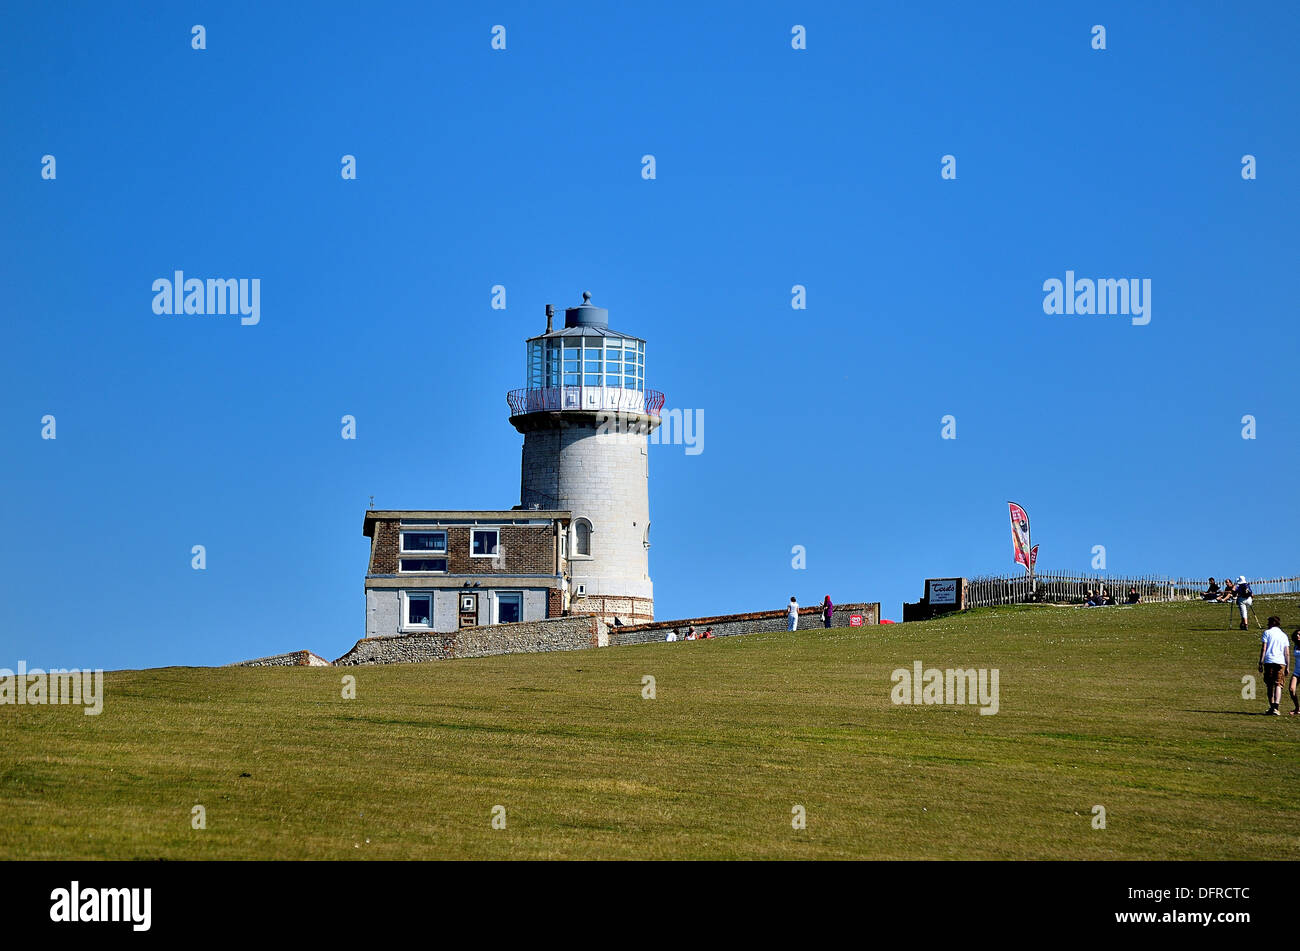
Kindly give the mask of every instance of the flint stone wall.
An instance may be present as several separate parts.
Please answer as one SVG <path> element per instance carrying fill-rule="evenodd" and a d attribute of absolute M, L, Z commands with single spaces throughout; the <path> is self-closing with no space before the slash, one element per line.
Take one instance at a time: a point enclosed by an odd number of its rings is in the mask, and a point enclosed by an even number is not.
<path fill-rule="evenodd" d="M 507 624 L 463 628 L 455 632 L 436 632 L 372 637 L 359 640 L 354 648 L 333 663 L 338 666 L 348 666 L 415 662 L 508 654 L 575 650 L 598 646 L 604 637 L 605 625 L 595 616 L 570 616 Z"/>
<path fill-rule="evenodd" d="M 610 626 L 609 631 L 609 645 L 639 644 L 664 641 L 669 631 L 677 629 L 680 637 L 684 637 L 688 627 L 693 625 L 699 633 L 710 626 L 714 635 L 719 637 L 762 632 L 781 632 L 787 630 L 787 612 L 783 608 L 779 610 L 646 623 L 632 626 Z M 862 615 L 864 626 L 879 624 L 880 604 L 876 603 L 853 603 L 836 605 L 832 615 L 832 628 L 850 627 L 850 615 Z M 820 604 L 801 608 L 798 629 L 803 630 L 823 627 Z"/>
<path fill-rule="evenodd" d="M 331 666 L 329 661 L 307 650 L 302 650 L 255 659 L 237 663 L 229 666 L 254 667 L 287 666 Z"/>

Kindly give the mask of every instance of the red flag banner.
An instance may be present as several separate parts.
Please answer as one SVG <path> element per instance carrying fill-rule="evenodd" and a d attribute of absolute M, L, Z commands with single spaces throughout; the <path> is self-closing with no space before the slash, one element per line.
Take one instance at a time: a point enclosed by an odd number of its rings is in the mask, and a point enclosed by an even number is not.
<path fill-rule="evenodd" d="M 1008 502 L 1012 531 L 1014 561 L 1029 568 L 1036 557 L 1036 552 L 1031 552 L 1030 541 L 1030 532 L 1028 515 L 1022 507 L 1013 502 Z"/>

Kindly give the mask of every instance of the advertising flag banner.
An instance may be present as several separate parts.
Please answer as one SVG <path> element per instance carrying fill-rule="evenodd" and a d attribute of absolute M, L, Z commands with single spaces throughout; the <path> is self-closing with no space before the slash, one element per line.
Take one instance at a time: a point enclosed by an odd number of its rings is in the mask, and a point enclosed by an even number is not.
<path fill-rule="evenodd" d="M 1027 514 L 1023 508 L 1014 502 L 1008 502 L 1012 530 L 1014 561 L 1029 568 L 1032 564 L 1032 560 L 1035 556 L 1031 553 L 1029 519 Z"/>

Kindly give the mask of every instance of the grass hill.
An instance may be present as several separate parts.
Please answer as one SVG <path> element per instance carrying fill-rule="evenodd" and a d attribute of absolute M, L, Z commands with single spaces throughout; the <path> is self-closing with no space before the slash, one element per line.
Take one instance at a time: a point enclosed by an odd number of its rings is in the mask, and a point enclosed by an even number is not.
<path fill-rule="evenodd" d="M 1244 859 L 1292 857 L 1300 794 L 1300 717 L 1266 717 L 1262 677 L 1254 700 L 1242 699 L 1242 676 L 1255 675 L 1259 633 L 1225 629 L 1226 606 L 1197 603 L 1087 609 L 1028 607 L 982 610 L 931 622 L 371 668 L 176 668 L 108 673 L 103 714 L 85 717 L 80 707 L 0 707 L 0 858 L 827 858 Z M 891 670 L 926 666 L 999 669 L 999 712 L 981 716 L 976 706 L 894 705 Z M 1259 597 L 1260 615 L 1280 614 L 1288 630 L 1300 625 L 1300 604 Z M 205 807 L 207 829 L 191 829 L 193 806 Z M 490 815 L 497 804 L 505 808 L 506 828 L 494 831 Z M 356 677 L 356 699 L 341 697 L 343 676 Z M 806 811 L 806 830 L 791 828 L 796 804 Z M 1092 828 L 1096 805 L 1105 807 L 1106 829 Z M 654 676 L 656 699 L 642 699 L 646 675 Z"/>

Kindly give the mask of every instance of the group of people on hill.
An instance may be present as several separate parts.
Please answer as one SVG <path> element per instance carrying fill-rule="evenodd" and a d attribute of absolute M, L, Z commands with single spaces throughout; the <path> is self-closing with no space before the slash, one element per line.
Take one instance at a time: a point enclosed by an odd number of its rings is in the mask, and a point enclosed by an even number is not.
<path fill-rule="evenodd" d="M 1300 676 L 1295 669 L 1297 656 L 1300 652 L 1300 628 L 1294 630 L 1289 643 L 1278 617 L 1269 616 L 1267 629 L 1262 633 L 1258 669 L 1264 676 L 1269 706 L 1268 715 L 1279 715 L 1283 684 L 1287 679 L 1288 667 L 1290 671 L 1289 691 L 1293 704 L 1292 716 L 1300 715 Z"/>
<path fill-rule="evenodd" d="M 679 628 L 675 628 L 669 631 L 666 637 L 666 641 L 673 642 L 680 640 L 695 641 L 693 640 L 713 639 L 717 636 L 713 634 L 711 626 L 701 632 L 697 632 L 695 626 L 689 625 L 685 636 L 681 635 Z"/>
<path fill-rule="evenodd" d="M 682 640 L 698 640 L 715 638 L 711 627 L 698 634 L 694 626 L 689 626 L 686 634 L 683 636 L 679 628 L 674 628 L 667 633 L 665 640 L 671 642 Z M 800 607 L 796 598 L 792 596 L 786 608 L 787 614 L 787 631 L 794 631 L 798 630 L 798 624 Z M 826 595 L 821 606 L 821 614 L 825 628 L 832 628 L 834 605 L 829 595 Z"/>
<path fill-rule="evenodd" d="M 1223 603 L 1236 602 L 1241 616 L 1240 629 L 1244 630 L 1248 629 L 1247 621 L 1249 611 L 1253 603 L 1253 593 L 1250 584 L 1244 576 L 1240 576 L 1235 584 L 1230 578 L 1224 578 L 1224 584 L 1221 589 L 1213 577 L 1209 577 L 1207 590 L 1202 594 L 1202 600 Z"/>
<path fill-rule="evenodd" d="M 1084 605 L 1090 607 L 1095 606 L 1114 605 L 1118 603 L 1111 594 L 1106 586 L 1102 586 L 1098 592 L 1088 589 Z M 1135 586 L 1131 586 L 1126 597 L 1125 604 L 1140 604 L 1141 597 Z"/>
<path fill-rule="evenodd" d="M 795 597 L 791 596 L 787 608 L 787 631 L 797 631 L 799 614 L 800 607 Z M 833 601 L 827 593 L 821 606 L 821 614 L 825 628 L 831 628 L 834 609 Z"/>

